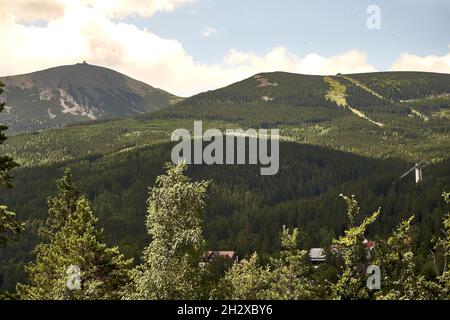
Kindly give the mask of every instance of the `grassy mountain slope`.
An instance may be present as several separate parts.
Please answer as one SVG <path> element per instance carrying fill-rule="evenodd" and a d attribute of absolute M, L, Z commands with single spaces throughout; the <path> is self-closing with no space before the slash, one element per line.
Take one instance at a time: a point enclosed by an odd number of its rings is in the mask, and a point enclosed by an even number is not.
<path fill-rule="evenodd" d="M 0 78 L 2 82 L 6 84 L 6 93 L 3 98 L 7 101 L 6 111 L 0 115 L 0 120 L 10 127 L 11 132 L 25 132 L 60 126 L 76 122 L 104 119 L 127 117 L 142 113 L 157 110 L 169 106 L 171 100 L 177 98 L 164 91 L 135 80 L 112 70 L 84 63 L 74 65 L 58 67 L 29 74 Z"/>

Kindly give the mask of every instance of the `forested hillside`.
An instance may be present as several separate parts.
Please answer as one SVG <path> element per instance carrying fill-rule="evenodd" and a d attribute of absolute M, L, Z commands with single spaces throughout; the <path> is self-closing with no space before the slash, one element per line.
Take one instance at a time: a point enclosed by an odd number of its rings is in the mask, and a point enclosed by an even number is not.
<path fill-rule="evenodd" d="M 448 210 L 441 195 L 450 185 L 450 120 L 449 75 L 418 73 L 385 73 L 361 75 L 309 76 L 281 73 L 270 73 L 256 76 L 225 88 L 191 97 L 168 108 L 129 119 L 94 122 L 10 137 L 0 151 L 14 157 L 22 166 L 13 171 L 15 188 L 1 192 L 0 203 L 8 204 L 27 225 L 18 242 L 11 242 L 1 250 L 0 282 L 3 289 L 14 290 L 17 281 L 25 281 L 23 265 L 34 258 L 31 252 L 37 242 L 37 231 L 47 217 L 46 198 L 55 193 L 54 181 L 61 176 L 65 168 L 72 168 L 75 184 L 86 195 L 103 228 L 107 245 L 118 245 L 126 257 L 138 258 L 149 240 L 145 229 L 147 189 L 163 171 L 164 163 L 169 162 L 171 149 L 170 134 L 174 129 L 183 128 L 193 131 L 193 120 L 204 120 L 203 128 L 281 128 L 280 169 L 278 175 L 266 177 L 259 176 L 259 166 L 211 166 L 197 165 L 189 167 L 187 175 L 196 180 L 212 180 L 206 201 L 204 234 L 207 250 L 236 250 L 241 257 L 248 257 L 257 250 L 263 260 L 280 252 L 280 232 L 283 226 L 300 229 L 301 248 L 328 247 L 346 228 L 346 207 L 339 194 L 356 195 L 362 212 L 372 212 L 381 207 L 380 217 L 367 229 L 367 236 L 374 239 L 389 235 L 401 221 L 415 214 L 412 234 L 417 272 L 428 277 L 435 276 L 430 251 L 433 236 L 439 234 L 443 216 Z M 431 164 L 424 169 L 424 182 L 416 186 L 411 176 L 403 180 L 398 178 L 418 160 L 427 160 Z"/>

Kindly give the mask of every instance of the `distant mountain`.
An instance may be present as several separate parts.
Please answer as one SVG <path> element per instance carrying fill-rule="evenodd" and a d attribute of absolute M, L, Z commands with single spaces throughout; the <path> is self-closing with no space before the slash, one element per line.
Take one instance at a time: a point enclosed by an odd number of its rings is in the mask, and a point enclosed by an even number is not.
<path fill-rule="evenodd" d="M 160 111 L 173 115 L 204 114 L 210 120 L 212 112 L 224 120 L 232 120 L 238 118 L 245 113 L 252 112 L 255 118 L 261 118 L 267 108 L 273 108 L 280 114 L 282 109 L 289 106 L 289 111 L 283 112 L 284 122 L 294 122 L 298 119 L 314 122 L 325 117 L 329 119 L 340 117 L 346 114 L 350 114 L 376 126 L 382 128 L 393 121 L 409 117 L 425 122 L 432 120 L 441 120 L 448 121 L 450 117 L 450 74 L 418 72 L 385 72 L 326 76 L 306 75 L 280 72 L 258 74 L 252 77 L 219 89 L 198 94 L 182 101 L 178 104 L 181 108 L 171 108 Z M 403 126 L 397 122 L 396 126 Z"/>
<path fill-rule="evenodd" d="M 4 77 L 0 77 L 0 81 L 6 85 L 5 92 L 1 97 L 6 103 L 6 110 L 0 114 L 0 121 L 10 128 L 9 133 L 15 133 L 26 132 L 61 126 L 73 123 L 102 119 L 120 118 L 127 117 L 164 108 L 170 105 L 171 101 L 177 99 L 174 95 L 141 82 L 109 69 L 84 63 L 58 67 L 23 75 Z"/>
<path fill-rule="evenodd" d="M 383 72 L 327 76 L 307 75 L 282 72 L 273 72 L 271 73 L 261 73 L 244 80 L 216 90 L 209 91 L 195 95 L 183 101 L 184 105 L 208 105 L 214 103 L 228 104 L 269 103 L 284 103 L 302 106 L 310 106 L 325 105 L 329 102 L 334 102 L 327 94 L 337 89 L 335 85 L 341 85 L 342 93 L 347 96 L 366 96 L 380 104 L 410 101 L 414 99 L 420 99 L 431 98 L 450 94 L 450 74 L 419 72 Z"/>

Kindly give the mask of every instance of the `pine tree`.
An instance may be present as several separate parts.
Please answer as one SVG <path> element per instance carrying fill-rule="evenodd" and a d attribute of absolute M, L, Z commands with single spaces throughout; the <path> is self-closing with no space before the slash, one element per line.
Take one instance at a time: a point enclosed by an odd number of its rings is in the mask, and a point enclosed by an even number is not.
<path fill-rule="evenodd" d="M 8 240 L 12 239 L 19 233 L 23 230 L 23 224 L 17 221 L 14 212 L 9 211 L 6 206 L 0 205 L 0 246 L 4 245 Z M 9 172 L 13 168 L 18 166 L 10 156 L 0 155 L 0 184 L 9 188 L 12 187 L 11 181 L 12 177 Z M 4 132 L 7 128 L 6 126 L 0 124 L 0 144 L 4 143 L 6 139 Z M 4 109 L 5 103 L 0 102 L 0 114 Z M 2 86 L 4 87 L 3 83 L 0 82 L 0 97 L 3 92 Z"/>
<path fill-rule="evenodd" d="M 205 241 L 203 237 L 202 227 L 204 216 L 205 201 L 206 193 L 209 182 L 205 181 L 197 182 L 192 182 L 184 173 L 187 164 L 181 163 L 175 166 L 170 164 L 167 167 L 167 173 L 158 177 L 155 186 L 151 189 L 148 204 L 147 231 L 152 240 L 144 251 L 141 265 L 135 270 L 132 284 L 128 287 L 124 299 L 161 299 L 165 300 L 178 299 L 194 299 L 199 297 L 201 277 L 203 270 L 199 263 L 204 251 Z"/>
<path fill-rule="evenodd" d="M 71 171 L 65 171 L 64 177 L 58 181 L 58 196 L 49 199 L 49 215 L 45 225 L 39 232 L 43 241 L 35 247 L 36 262 L 28 265 L 26 269 L 31 285 L 17 285 L 17 291 L 22 299 L 49 299 L 53 300 L 70 299 L 116 299 L 120 297 L 122 288 L 129 282 L 129 268 L 132 261 L 126 260 L 117 247 L 109 248 L 102 241 L 102 230 L 97 229 L 97 220 L 94 216 L 85 197 L 78 195 L 72 184 Z"/>

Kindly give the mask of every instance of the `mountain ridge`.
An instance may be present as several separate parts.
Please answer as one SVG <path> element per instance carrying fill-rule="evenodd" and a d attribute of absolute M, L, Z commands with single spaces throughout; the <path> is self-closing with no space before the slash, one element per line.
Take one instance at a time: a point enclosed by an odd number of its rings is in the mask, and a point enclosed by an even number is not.
<path fill-rule="evenodd" d="M 450 93 L 450 74 L 446 73 L 407 71 L 388 71 L 364 73 L 359 73 L 328 75 L 315 75 L 295 73 L 280 71 L 259 73 L 247 78 L 220 88 L 199 93 L 183 100 L 183 104 L 193 104 L 199 98 L 214 94 L 232 94 L 239 90 L 243 93 L 250 88 L 254 89 L 257 88 L 261 93 L 268 92 L 275 92 L 280 91 L 281 87 L 291 82 L 297 83 L 301 83 L 308 89 L 324 89 L 326 92 L 327 86 L 324 82 L 329 77 L 340 80 L 354 81 L 353 84 L 363 84 L 363 87 L 375 91 L 371 86 L 381 87 L 387 91 L 392 90 L 391 95 L 396 91 L 392 89 L 397 85 L 403 85 L 403 87 L 411 87 L 420 84 L 428 84 L 436 88 L 436 92 L 443 93 Z M 274 98 L 265 99 L 262 95 L 260 100 L 250 102 L 275 102 Z M 423 90 L 419 90 L 415 98 L 427 98 Z M 400 102 L 401 99 L 393 99 L 392 102 Z M 406 95 L 414 96 L 409 91 Z M 290 86 L 290 90 L 296 87 Z M 398 86 L 397 91 L 401 90 Z M 369 84 L 365 83 L 367 80 Z"/>
<path fill-rule="evenodd" d="M 4 98 L 6 105 L 6 110 L 0 117 L 5 124 L 11 128 L 10 132 L 19 133 L 33 131 L 62 126 L 73 123 L 100 119 L 121 118 L 128 117 L 138 114 L 158 110 L 169 106 L 176 96 L 161 89 L 156 88 L 111 69 L 92 65 L 83 62 L 72 65 L 65 65 L 25 74 L 5 77 L 0 77 L 0 81 L 6 84 Z"/>
<path fill-rule="evenodd" d="M 6 111 L 0 114 L 0 120 L 10 127 L 10 133 L 23 133 L 64 126 L 89 121 L 125 118 L 160 110 L 172 113 L 182 112 L 197 113 L 192 107 L 199 106 L 221 109 L 228 105 L 242 106 L 253 105 L 288 105 L 305 108 L 324 108 L 328 110 L 332 109 L 350 113 L 375 125 L 382 128 L 387 120 L 385 114 L 415 117 L 427 121 L 436 118 L 449 118 L 450 96 L 450 74 L 407 71 L 403 72 L 379 72 L 327 75 L 329 76 L 300 74 L 279 71 L 260 73 L 218 89 L 206 91 L 183 99 L 118 72 L 104 67 L 91 65 L 84 62 L 73 65 L 61 66 L 16 76 L 0 77 L 0 81 L 6 83 Z M 246 111 L 239 107 L 238 114 Z"/>

